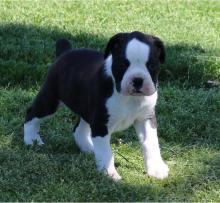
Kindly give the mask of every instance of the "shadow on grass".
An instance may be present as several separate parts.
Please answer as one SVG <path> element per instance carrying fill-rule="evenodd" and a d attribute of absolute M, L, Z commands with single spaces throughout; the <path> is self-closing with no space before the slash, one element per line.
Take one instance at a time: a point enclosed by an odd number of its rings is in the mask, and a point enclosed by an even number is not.
<path fill-rule="evenodd" d="M 170 80 L 178 80 L 180 87 L 182 83 L 187 83 L 194 86 L 202 86 L 208 80 L 219 80 L 220 76 L 219 71 L 220 61 L 218 58 L 218 51 L 214 50 L 207 50 L 198 45 L 192 45 L 181 43 L 179 44 L 169 44 L 166 46 L 167 52 L 167 58 L 166 63 L 161 70 L 161 78 L 163 81 Z"/>
<path fill-rule="evenodd" d="M 98 49 L 103 48 L 104 44 L 106 44 L 107 40 L 101 37 L 91 34 L 85 33 L 78 31 L 75 33 L 69 33 L 58 29 L 54 27 L 37 27 L 32 25 L 14 24 L 5 24 L 0 26 L 0 34 L 1 38 L 0 43 L 0 72 L 1 78 L 0 83 L 2 86 L 13 85 L 21 85 L 24 87 L 30 86 L 37 83 L 41 83 L 44 78 L 47 71 L 48 66 L 52 63 L 55 57 L 55 43 L 58 39 L 63 38 L 67 38 L 72 42 L 73 48 L 85 47 Z"/>
<path fill-rule="evenodd" d="M 0 27 L 0 74 L 1 76 L 0 85 L 4 86 L 11 85 L 21 85 L 24 87 L 30 86 L 37 83 L 41 83 L 43 80 L 47 71 L 48 66 L 53 62 L 55 50 L 54 46 L 57 39 L 66 38 L 70 40 L 75 48 L 85 47 L 103 50 L 107 43 L 108 39 L 103 36 L 95 35 L 91 33 L 87 33 L 78 31 L 71 33 L 61 30 L 55 27 L 37 27 L 32 25 L 14 24 L 2 24 Z M 205 50 L 201 47 L 187 44 L 166 44 L 167 54 L 167 63 L 163 66 L 160 77 L 164 81 L 173 81 L 188 82 L 194 85 L 199 85 L 208 79 L 219 79 L 218 67 L 220 65 L 215 51 L 209 50 Z"/>

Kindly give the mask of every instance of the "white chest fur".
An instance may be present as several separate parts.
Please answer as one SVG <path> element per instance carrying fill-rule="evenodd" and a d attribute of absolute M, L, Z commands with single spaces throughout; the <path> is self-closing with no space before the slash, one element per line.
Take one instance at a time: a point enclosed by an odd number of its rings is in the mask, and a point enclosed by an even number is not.
<path fill-rule="evenodd" d="M 135 120 L 142 120 L 147 118 L 151 116 L 154 111 L 154 108 L 156 104 L 157 98 L 157 92 L 150 96 L 126 96 L 119 94 L 115 89 L 114 92 L 112 96 L 107 100 L 106 104 L 108 111 L 109 117 L 108 126 L 108 130 L 110 134 L 114 132 L 124 130 L 134 123 Z"/>

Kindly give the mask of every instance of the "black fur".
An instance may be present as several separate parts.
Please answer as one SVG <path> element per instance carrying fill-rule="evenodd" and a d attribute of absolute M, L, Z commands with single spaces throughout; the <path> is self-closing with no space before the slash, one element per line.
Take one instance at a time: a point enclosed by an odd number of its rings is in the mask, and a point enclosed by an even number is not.
<path fill-rule="evenodd" d="M 35 117 L 41 118 L 49 115 L 55 112 L 60 101 L 62 102 L 91 125 L 92 133 L 94 135 L 104 136 L 108 133 L 106 125 L 108 118 L 108 114 L 105 105 L 106 99 L 111 96 L 113 89 L 113 83 L 112 78 L 108 77 L 104 72 L 103 66 L 104 64 L 104 59 L 103 54 L 94 50 L 88 49 L 69 50 L 69 48 L 60 49 L 66 52 L 58 51 L 58 56 L 61 55 L 50 68 L 46 80 L 34 101 L 32 106 L 28 109 L 25 122 L 30 120 Z M 62 43 L 58 45 L 62 48 Z"/>

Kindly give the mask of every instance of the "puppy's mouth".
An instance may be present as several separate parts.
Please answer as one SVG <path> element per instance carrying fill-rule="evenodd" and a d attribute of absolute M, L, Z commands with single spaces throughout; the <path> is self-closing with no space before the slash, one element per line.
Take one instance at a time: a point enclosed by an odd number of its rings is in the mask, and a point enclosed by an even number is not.
<path fill-rule="evenodd" d="M 156 88 L 154 91 L 144 92 L 141 90 L 137 90 L 125 91 L 121 91 L 121 95 L 122 94 L 126 96 L 149 96 L 153 95 L 156 91 Z"/>
<path fill-rule="evenodd" d="M 131 92 L 130 95 L 133 96 L 148 96 L 146 95 L 140 90 L 135 90 Z"/>

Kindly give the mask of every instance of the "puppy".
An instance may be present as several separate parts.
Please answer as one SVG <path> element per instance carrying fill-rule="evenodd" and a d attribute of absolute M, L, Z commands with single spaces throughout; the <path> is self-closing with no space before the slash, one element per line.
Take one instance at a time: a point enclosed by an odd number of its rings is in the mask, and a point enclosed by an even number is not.
<path fill-rule="evenodd" d="M 120 180 L 121 178 L 117 172 L 114 163 L 114 158 L 110 144 L 111 133 L 124 130 L 133 124 L 141 144 L 144 158 L 144 162 L 148 175 L 161 179 L 167 178 L 169 169 L 161 157 L 157 134 L 157 130 L 155 112 L 155 107 L 157 100 L 157 87 L 160 64 L 164 63 L 165 59 L 165 49 L 163 43 L 159 38 L 136 31 L 129 33 L 121 33 L 117 34 L 110 39 L 105 50 L 104 55 L 97 51 L 90 49 L 71 49 L 70 43 L 66 40 L 59 40 L 56 44 L 56 51 L 57 59 L 49 70 L 46 80 L 35 99 L 32 105 L 27 111 L 24 127 L 24 140 L 25 144 L 32 144 L 35 139 L 39 145 L 44 144 L 39 134 L 40 124 L 41 119 L 54 113 L 61 101 L 80 117 L 80 122 L 75 126 L 74 135 L 75 140 L 81 151 L 94 153 L 98 170 L 103 171 L 115 180 Z"/>

